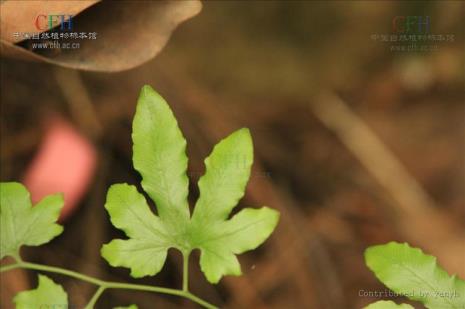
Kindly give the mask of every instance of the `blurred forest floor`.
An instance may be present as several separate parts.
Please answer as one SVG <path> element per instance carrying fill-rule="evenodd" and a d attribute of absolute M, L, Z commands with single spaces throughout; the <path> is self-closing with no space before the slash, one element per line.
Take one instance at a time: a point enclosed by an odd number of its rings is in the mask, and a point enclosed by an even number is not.
<path fill-rule="evenodd" d="M 100 245 L 118 234 L 110 225 L 103 207 L 107 187 L 116 182 L 138 183 L 139 179 L 131 164 L 131 122 L 139 90 L 143 84 L 150 84 L 170 103 L 188 142 L 189 168 L 193 202 L 197 196 L 196 182 L 204 170 L 203 161 L 216 141 L 239 127 L 250 127 L 255 145 L 256 161 L 243 206 L 269 205 L 282 213 L 281 223 L 272 238 L 256 252 L 242 255 L 243 277 L 225 277 L 218 286 L 209 286 L 197 265 L 198 256 L 191 260 L 191 284 L 193 292 L 214 303 L 234 308 L 359 308 L 375 299 L 359 297 L 359 290 L 385 290 L 364 264 L 363 251 L 367 246 L 393 240 L 410 242 L 415 246 L 437 248 L 436 227 L 444 227 L 449 222 L 463 230 L 465 226 L 464 97 L 464 2 L 309 2 L 207 2 L 199 15 L 181 26 L 158 57 L 136 69 L 114 74 L 76 72 L 47 65 L 2 59 L 1 180 L 19 180 L 38 147 L 43 133 L 43 117 L 53 112 L 62 114 L 92 140 L 99 151 L 99 167 L 90 190 L 77 213 L 67 221 L 64 235 L 43 248 L 24 251 L 31 260 L 64 266 L 109 279 L 130 280 L 125 269 L 111 269 L 99 256 Z M 326 104 L 319 94 L 326 91 L 337 95 L 352 114 L 375 134 L 417 184 L 441 215 L 437 222 L 418 222 L 414 213 L 404 213 L 398 199 L 346 143 L 351 143 L 325 123 L 312 106 Z M 374 41 L 371 35 L 390 33 L 392 18 L 398 15 L 431 15 L 433 33 L 455 34 L 455 42 L 438 42 L 438 51 L 416 52 L 391 52 L 387 43 Z M 101 299 L 102 308 L 136 301 L 143 308 L 194 308 L 194 304 L 175 298 L 133 292 L 107 291 Z M 82 80 L 91 102 L 90 111 L 94 120 L 83 120 L 89 111 L 74 107 L 64 96 L 55 76 L 76 76 Z M 171 251 L 163 272 L 154 278 L 140 281 L 169 286 L 180 286 L 181 256 Z M 66 279 L 64 283 L 75 305 L 84 304 L 95 288 Z M 436 251 L 439 262 L 461 257 L 465 260 L 464 251 Z M 374 167 L 390 172 L 383 158 L 371 157 Z M 16 276 L 14 280 L 29 282 L 26 277 Z M 406 231 L 406 221 L 414 231 Z M 77 101 L 85 95 L 76 92 Z"/>

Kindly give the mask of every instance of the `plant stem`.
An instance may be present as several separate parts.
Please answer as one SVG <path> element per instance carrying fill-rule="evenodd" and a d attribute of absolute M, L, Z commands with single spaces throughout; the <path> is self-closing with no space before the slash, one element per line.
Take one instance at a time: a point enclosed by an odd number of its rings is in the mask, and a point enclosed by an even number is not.
<path fill-rule="evenodd" d="M 184 254 L 183 252 L 183 272 L 182 289 L 183 291 L 188 292 L 188 270 L 189 264 L 188 266 L 189 260 L 189 254 Z"/>
<path fill-rule="evenodd" d="M 208 309 L 216 309 L 219 308 L 209 303 L 185 290 L 174 289 L 155 286 L 127 283 L 122 283 L 102 280 L 76 272 L 58 267 L 26 262 L 20 262 L 0 267 L 0 272 L 3 272 L 19 268 L 46 272 L 59 274 L 78 279 L 99 286 L 99 288 L 90 301 L 86 308 L 92 308 L 95 303 L 105 289 L 121 289 L 145 291 L 177 296 L 186 298 Z M 185 282 L 187 282 L 187 276 L 182 277 L 186 278 Z M 183 287 L 184 289 L 184 279 L 183 280 Z M 188 261 L 188 257 L 184 260 Z"/>
<path fill-rule="evenodd" d="M 194 302 L 206 308 L 211 309 L 217 309 L 219 308 L 209 303 L 193 294 L 189 293 L 191 292 L 186 292 L 184 296 L 184 297 L 189 299 Z"/>
<path fill-rule="evenodd" d="M 93 284 L 99 286 L 105 285 L 105 282 L 102 280 L 76 272 L 58 267 L 32 263 L 26 262 L 21 262 L 16 264 L 16 268 L 22 268 L 27 269 L 47 272 L 60 274 L 78 279 L 82 281 L 88 282 Z M 14 264 L 7 266 L 15 266 Z"/>
<path fill-rule="evenodd" d="M 89 302 L 84 309 L 93 309 L 98 299 L 101 295 L 104 292 L 105 288 L 104 286 L 100 286 L 95 293 Z"/>

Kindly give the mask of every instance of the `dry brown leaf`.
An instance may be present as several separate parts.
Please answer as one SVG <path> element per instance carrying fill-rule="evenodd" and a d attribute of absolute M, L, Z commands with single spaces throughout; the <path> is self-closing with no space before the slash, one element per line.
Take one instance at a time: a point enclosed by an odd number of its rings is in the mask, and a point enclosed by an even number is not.
<path fill-rule="evenodd" d="M 22 40 L 21 36 L 16 38 L 13 34 L 16 32 L 23 33 L 31 33 L 38 32 L 35 23 L 36 18 L 40 15 L 57 14 L 76 15 L 85 9 L 100 1 L 101 0 L 65 1 L 10 1 L 1 2 L 0 19 L 0 36 L 2 40 L 12 43 L 16 43 Z"/>
<path fill-rule="evenodd" d="M 173 30 L 181 23 L 199 13 L 201 9 L 201 3 L 197 0 L 186 1 L 106 1 L 98 3 L 73 18 L 73 32 L 97 32 L 97 40 L 64 40 L 59 42 L 80 42 L 80 49 L 56 49 L 44 50 L 31 49 L 32 45 L 25 42 L 14 44 L 5 40 L 1 40 L 1 55 L 26 60 L 42 61 L 70 68 L 94 71 L 103 71 L 112 72 L 125 70 L 138 66 L 156 56 L 166 44 Z"/>

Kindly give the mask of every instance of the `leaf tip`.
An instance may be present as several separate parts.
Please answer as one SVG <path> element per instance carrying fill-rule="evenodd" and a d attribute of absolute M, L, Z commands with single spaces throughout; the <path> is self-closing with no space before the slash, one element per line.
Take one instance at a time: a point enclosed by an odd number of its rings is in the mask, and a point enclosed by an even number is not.
<path fill-rule="evenodd" d="M 157 103 L 165 103 L 167 106 L 167 104 L 161 95 L 151 86 L 147 84 L 141 88 L 139 99 L 139 100 L 143 100 L 141 101 L 146 102 L 147 97 L 150 97 L 155 98 Z"/>
<path fill-rule="evenodd" d="M 47 282 L 52 282 L 52 280 L 46 276 L 41 274 L 38 274 L 38 279 L 39 285 L 40 285 Z"/>
<path fill-rule="evenodd" d="M 111 265 L 111 261 L 110 263 L 111 257 L 111 242 L 109 243 L 103 244 L 100 250 L 100 253 L 103 258 Z"/>
<path fill-rule="evenodd" d="M 271 230 L 272 232 L 276 228 L 279 222 L 280 218 L 280 212 L 275 209 L 265 206 L 262 208 L 267 212 L 268 212 L 269 219 Z"/>
<path fill-rule="evenodd" d="M 250 130 L 249 128 L 245 127 L 241 128 L 236 131 L 239 132 L 241 134 L 247 135 L 249 136 L 251 135 Z"/>
<path fill-rule="evenodd" d="M 104 244 L 103 244 L 100 250 L 100 253 L 103 258 L 108 262 L 108 264 L 114 267 L 116 267 L 120 265 L 115 261 L 116 259 L 114 258 L 115 254 L 114 252 L 114 248 L 113 248 L 115 240 L 113 240 L 108 243 Z"/>
<path fill-rule="evenodd" d="M 147 84 L 143 85 L 143 86 L 141 90 L 141 94 L 145 94 L 144 95 L 151 93 L 156 93 L 155 91 L 150 85 Z"/>
<path fill-rule="evenodd" d="M 251 133 L 249 128 L 245 127 L 240 129 L 239 129 L 234 132 L 233 134 L 239 136 L 240 138 L 245 140 L 251 143 L 252 142 L 252 138 Z"/>

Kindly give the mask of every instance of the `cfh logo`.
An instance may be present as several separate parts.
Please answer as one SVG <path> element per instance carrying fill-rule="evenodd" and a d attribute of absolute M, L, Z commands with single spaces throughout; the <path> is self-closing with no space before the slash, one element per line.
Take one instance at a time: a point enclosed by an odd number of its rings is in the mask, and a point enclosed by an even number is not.
<path fill-rule="evenodd" d="M 35 25 L 36 29 L 42 31 L 46 30 L 50 30 L 60 24 L 61 24 L 60 29 L 63 31 L 71 31 L 73 27 L 73 23 L 72 20 L 73 16 L 71 15 L 65 15 L 63 14 L 59 15 L 51 14 L 47 15 L 43 14 L 41 14 L 36 17 L 35 21 Z"/>
<path fill-rule="evenodd" d="M 430 23 L 430 16 L 395 16 L 392 21 L 393 31 L 394 33 L 413 34 L 419 34 L 430 33 L 431 24 Z"/>

